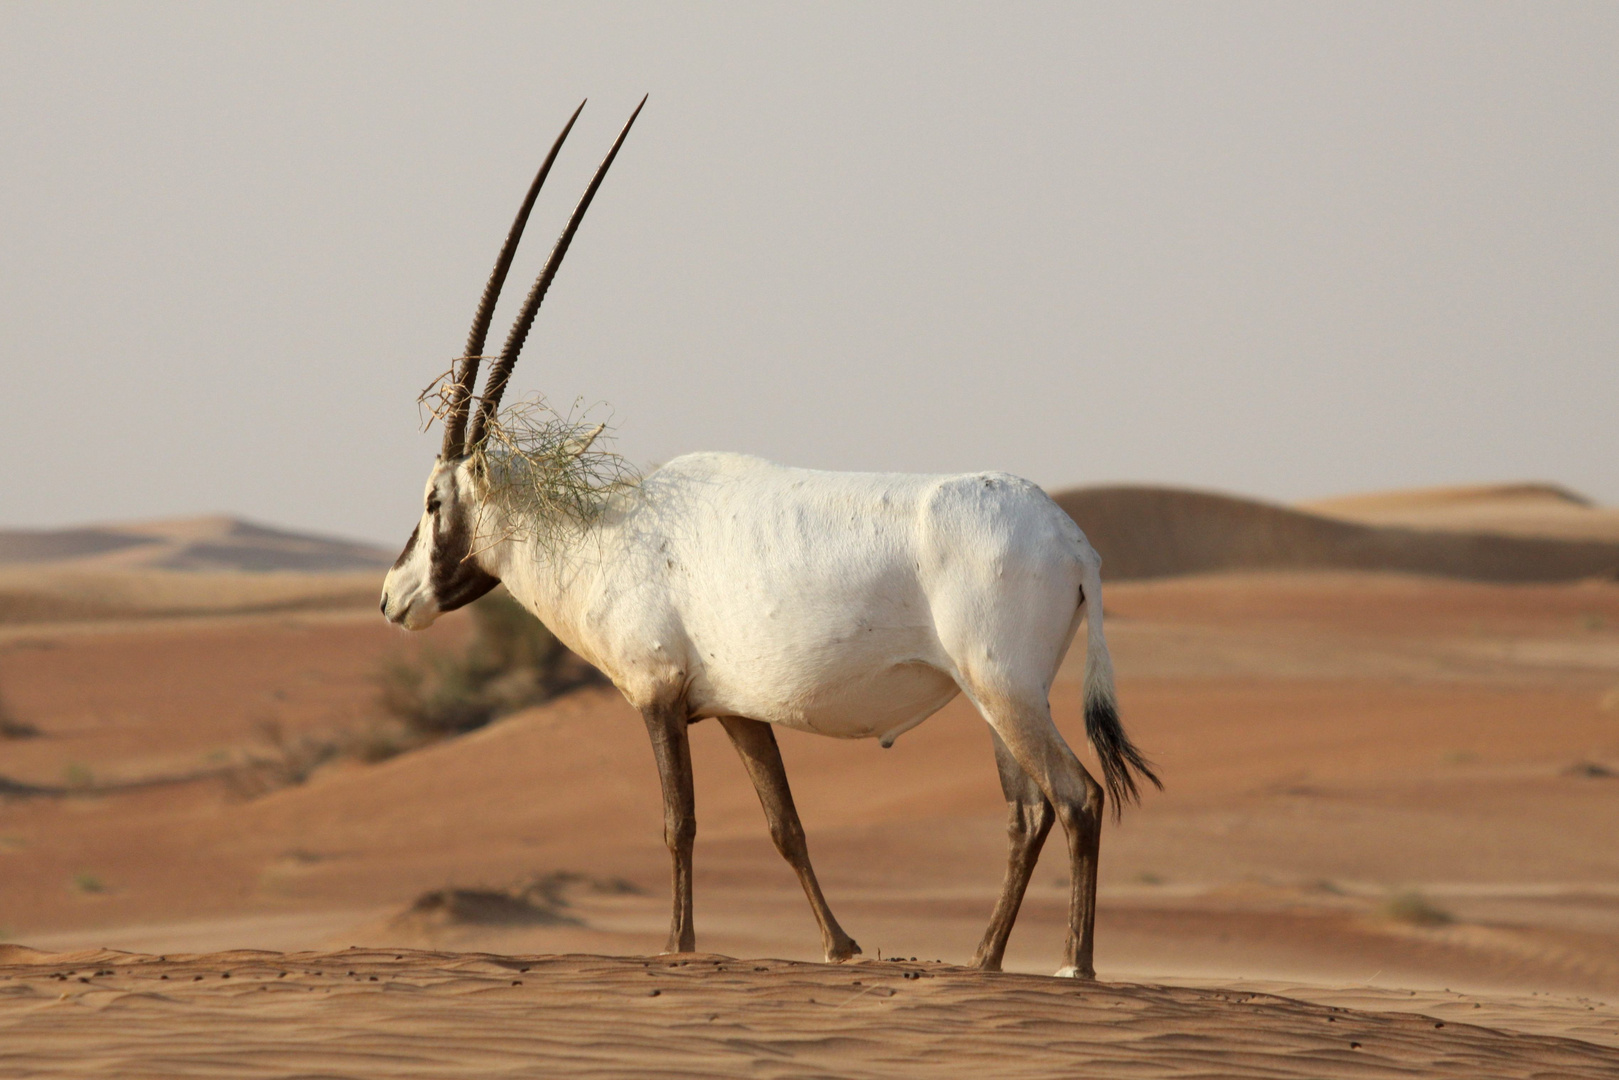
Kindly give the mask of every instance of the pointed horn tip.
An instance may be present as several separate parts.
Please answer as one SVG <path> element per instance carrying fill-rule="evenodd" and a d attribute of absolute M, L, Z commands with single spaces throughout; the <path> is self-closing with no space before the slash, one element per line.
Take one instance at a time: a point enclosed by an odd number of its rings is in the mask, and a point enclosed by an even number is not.
<path fill-rule="evenodd" d="M 535 283 L 508 336 L 506 345 L 487 378 L 484 395 L 472 417 L 468 443 L 475 443 L 479 441 L 496 412 L 537 310 L 571 242 L 573 234 L 639 114 L 650 97 L 648 91 L 637 105 L 597 170 Z"/>

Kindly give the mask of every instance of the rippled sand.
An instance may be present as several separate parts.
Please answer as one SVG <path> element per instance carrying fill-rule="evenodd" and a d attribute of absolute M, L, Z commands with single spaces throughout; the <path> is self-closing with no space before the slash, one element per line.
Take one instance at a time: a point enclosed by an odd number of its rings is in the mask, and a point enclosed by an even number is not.
<path fill-rule="evenodd" d="M 986 974 L 943 964 L 888 962 L 836 966 L 695 954 L 677 957 L 523 956 L 359 949 L 324 953 L 232 952 L 163 957 L 104 951 L 54 955 L 0 946 L 0 1076 L 464 1077 L 468 1075 L 862 1077 L 1250 1076 L 1314 1078 L 1403 1076 L 1604 1078 L 1619 1075 L 1619 1048 L 1563 1037 L 1511 1032 L 1408 1012 L 1378 1011 L 1375 993 L 1362 1009 L 1331 1006 L 1249 991 L 1070 981 L 1032 975 Z"/>

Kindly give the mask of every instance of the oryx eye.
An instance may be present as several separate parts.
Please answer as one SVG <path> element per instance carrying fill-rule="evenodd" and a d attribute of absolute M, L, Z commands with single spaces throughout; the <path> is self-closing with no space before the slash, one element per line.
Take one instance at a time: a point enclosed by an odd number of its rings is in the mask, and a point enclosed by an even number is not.
<path fill-rule="evenodd" d="M 431 515 L 437 515 L 441 505 L 437 494 L 429 497 L 426 507 L 427 513 Z"/>

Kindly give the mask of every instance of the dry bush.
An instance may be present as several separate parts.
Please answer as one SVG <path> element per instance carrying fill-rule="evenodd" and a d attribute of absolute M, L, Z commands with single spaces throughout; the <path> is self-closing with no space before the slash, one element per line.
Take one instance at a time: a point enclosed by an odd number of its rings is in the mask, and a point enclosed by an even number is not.
<path fill-rule="evenodd" d="M 339 760 L 352 760 L 367 764 L 383 762 L 418 745 L 422 742 L 396 722 L 374 722 L 358 728 L 327 728 L 289 736 L 277 720 L 264 720 L 256 724 L 259 744 L 244 751 L 239 761 L 219 773 L 231 797 L 242 799 L 254 799 L 284 788 L 304 784 L 323 766 Z"/>
<path fill-rule="evenodd" d="M 376 764 L 390 759 L 418 745 L 419 741 L 396 722 L 373 722 L 355 731 L 346 732 L 341 739 L 341 752 L 343 756 L 368 764 Z"/>
<path fill-rule="evenodd" d="M 244 799 L 256 798 L 280 789 L 305 783 L 319 767 L 338 757 L 342 749 L 342 741 L 334 736 L 311 733 L 289 736 L 277 720 L 262 720 L 256 726 L 261 745 L 246 752 L 242 761 L 222 774 L 226 786 L 232 795 Z"/>
<path fill-rule="evenodd" d="M 547 629 L 501 588 L 469 606 L 476 627 L 472 643 L 459 655 L 423 651 L 415 661 L 397 657 L 386 665 L 379 678 L 381 706 L 402 724 L 408 737 L 420 742 L 476 730 L 498 717 L 550 699 L 575 688 L 600 680 L 600 674 L 561 644 Z"/>
<path fill-rule="evenodd" d="M 586 892 L 598 895 L 644 895 L 644 890 L 622 878 L 601 879 L 573 871 L 557 871 L 535 876 L 502 889 L 449 887 L 429 891 L 420 895 L 410 908 L 392 920 L 395 928 L 429 929 L 454 925 L 543 924 L 558 925 L 583 925 L 583 920 L 565 910 L 571 907 L 570 894 Z"/>
<path fill-rule="evenodd" d="M 17 740 L 38 737 L 41 733 L 39 729 L 33 725 L 18 719 L 11 711 L 4 698 L 0 696 L 0 739 L 11 740 Z"/>
<path fill-rule="evenodd" d="M 555 909 L 569 906 L 567 895 L 571 892 L 583 891 L 598 895 L 645 895 L 645 890 L 621 877 L 599 878 L 573 871 L 564 870 L 535 875 L 513 887 L 512 892 L 534 905 Z"/>
<path fill-rule="evenodd" d="M 1417 890 L 1407 890 L 1389 897 L 1382 909 L 1383 916 L 1391 921 L 1419 927 L 1436 927 L 1452 923 L 1456 920 L 1452 913 L 1433 904 Z"/>

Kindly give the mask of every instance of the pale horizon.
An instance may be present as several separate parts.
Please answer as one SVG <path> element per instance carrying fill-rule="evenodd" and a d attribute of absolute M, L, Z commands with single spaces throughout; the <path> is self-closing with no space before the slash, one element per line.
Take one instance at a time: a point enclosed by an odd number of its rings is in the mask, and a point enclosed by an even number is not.
<path fill-rule="evenodd" d="M 651 95 L 543 307 L 509 394 L 609 403 L 622 452 L 642 465 L 701 449 L 734 450 L 816 468 L 1017 472 L 1049 488 L 1148 482 L 1290 503 L 1392 489 L 1534 481 L 1561 484 L 1604 505 L 1619 503 L 1619 308 L 1617 9 L 1599 5 L 938 6 L 206 5 L 10 5 L 0 13 L 0 79 L 10 119 L 3 169 L 5 368 L 18 406 L 0 435 L 14 468 L 0 529 L 223 515 L 396 547 L 410 529 L 439 433 L 420 434 L 415 396 L 459 351 L 478 293 L 527 181 L 570 111 L 591 99 L 544 192 L 490 336 L 496 342 L 591 171 L 642 93 Z"/>

